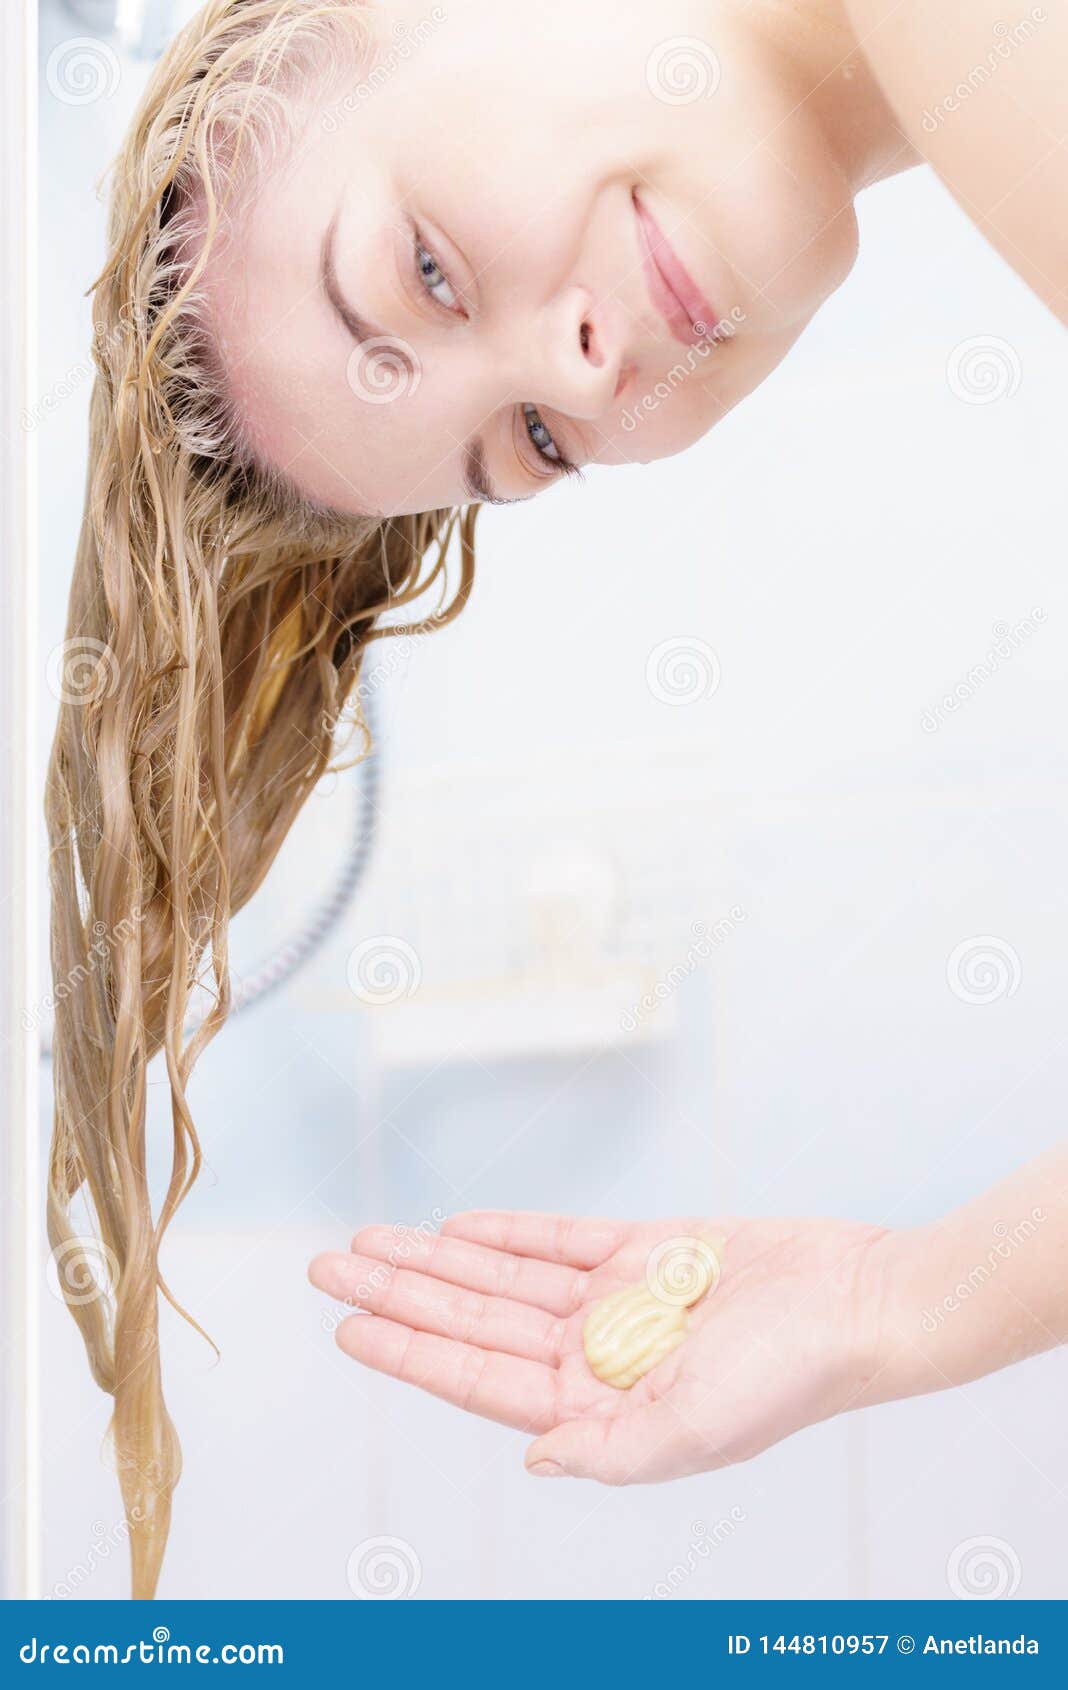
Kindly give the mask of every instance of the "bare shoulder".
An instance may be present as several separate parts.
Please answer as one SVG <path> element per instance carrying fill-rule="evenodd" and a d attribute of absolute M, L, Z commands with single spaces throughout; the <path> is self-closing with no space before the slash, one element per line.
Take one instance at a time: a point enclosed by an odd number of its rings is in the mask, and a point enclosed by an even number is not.
<path fill-rule="evenodd" d="M 973 0 L 951 5 L 942 0 L 844 0 L 862 47 L 906 135 L 937 171 L 967 213 L 1041 298 L 1068 324 L 1068 3 L 1064 0 Z"/>

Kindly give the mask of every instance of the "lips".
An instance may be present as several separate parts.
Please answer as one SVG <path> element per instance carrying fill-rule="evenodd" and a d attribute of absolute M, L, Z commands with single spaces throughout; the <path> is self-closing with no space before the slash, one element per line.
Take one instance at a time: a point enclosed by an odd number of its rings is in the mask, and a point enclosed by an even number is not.
<path fill-rule="evenodd" d="M 702 294 L 651 214 L 634 191 L 632 198 L 635 210 L 645 278 L 652 303 L 663 318 L 674 338 L 687 346 L 713 337 L 719 320 L 713 307 Z"/>

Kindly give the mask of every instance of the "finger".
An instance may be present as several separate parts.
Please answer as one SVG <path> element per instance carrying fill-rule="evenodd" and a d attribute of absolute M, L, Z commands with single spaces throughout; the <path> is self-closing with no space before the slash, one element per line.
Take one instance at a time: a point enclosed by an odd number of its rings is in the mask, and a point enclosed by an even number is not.
<path fill-rule="evenodd" d="M 657 1482 L 720 1464 L 713 1455 L 695 1466 L 690 1450 L 687 1430 L 669 1404 L 662 1401 L 639 1408 L 629 1409 L 612 1418 L 571 1420 L 550 1430 L 527 1449 L 525 1460 L 526 1469 L 537 1477 L 562 1476 L 589 1478 L 608 1485 Z"/>
<path fill-rule="evenodd" d="M 451 1285 L 426 1274 L 394 1267 L 368 1256 L 328 1252 L 315 1259 L 309 1272 L 314 1283 L 329 1295 L 419 1331 L 426 1332 L 557 1366 L 565 1333 L 564 1322 L 542 1310 L 508 1299 L 491 1297 Z"/>
<path fill-rule="evenodd" d="M 565 1317 L 575 1312 L 585 1298 L 585 1275 L 581 1270 L 511 1254 L 453 1237 L 409 1233 L 387 1226 L 368 1226 L 352 1239 L 352 1250 L 395 1265 L 401 1262 L 413 1271 L 431 1273 L 439 1279 L 488 1295 L 504 1296 Z"/>
<path fill-rule="evenodd" d="M 469 1212 L 451 1217 L 443 1225 L 442 1234 L 519 1255 L 588 1270 L 597 1267 L 623 1243 L 628 1229 L 625 1222 L 529 1212 L 485 1210 Z"/>
<path fill-rule="evenodd" d="M 521 1430 L 543 1432 L 554 1424 L 557 1372 L 539 1363 L 487 1351 L 432 1334 L 416 1331 L 390 1320 L 363 1314 L 350 1317 L 339 1326 L 336 1336 L 339 1347 L 352 1358 L 376 1370 L 413 1385 L 469 1411 Z"/>

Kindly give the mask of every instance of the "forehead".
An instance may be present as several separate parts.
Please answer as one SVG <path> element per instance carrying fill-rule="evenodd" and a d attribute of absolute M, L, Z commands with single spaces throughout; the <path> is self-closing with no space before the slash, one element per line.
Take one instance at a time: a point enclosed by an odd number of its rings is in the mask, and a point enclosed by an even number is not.
<path fill-rule="evenodd" d="M 527 63 L 508 49 L 516 24 L 498 15 L 488 43 L 480 39 L 479 0 L 467 0 L 455 15 L 432 6 L 415 30 L 404 4 L 387 6 L 355 66 L 304 82 L 290 147 L 269 149 L 209 263 L 210 313 L 233 409 L 253 450 L 307 496 L 342 509 L 398 514 L 463 502 L 472 496 L 464 484 L 465 446 L 482 433 L 500 491 L 510 496 L 531 493 L 526 442 L 517 446 L 508 407 L 531 397 L 518 375 L 499 392 L 501 371 L 464 355 L 463 337 L 412 306 L 406 291 L 414 254 L 396 250 L 408 212 L 443 227 L 482 262 L 501 247 L 500 227 L 525 191 L 538 207 L 553 201 L 512 96 L 500 110 L 509 83 Z M 322 237 L 339 215 L 339 274 L 347 300 L 416 352 L 353 358 L 353 339 L 332 316 L 320 282 Z M 457 98 L 456 57 L 468 67 L 487 54 L 499 71 L 473 101 Z"/>
<path fill-rule="evenodd" d="M 256 176 L 236 199 L 208 252 L 203 283 L 212 330 L 232 409 L 253 451 L 311 498 L 343 511 L 398 514 L 462 502 L 463 439 L 456 397 L 465 386 L 454 336 L 437 336 L 428 357 L 420 329 L 420 351 L 397 337 L 393 325 L 401 323 L 397 279 L 407 224 L 389 151 L 357 124 L 349 134 L 323 123 L 321 105 L 299 131 L 287 156 Z M 359 347 L 332 307 L 323 286 L 324 242 L 336 222 L 337 259 L 346 298 L 382 322 L 391 339 Z"/>

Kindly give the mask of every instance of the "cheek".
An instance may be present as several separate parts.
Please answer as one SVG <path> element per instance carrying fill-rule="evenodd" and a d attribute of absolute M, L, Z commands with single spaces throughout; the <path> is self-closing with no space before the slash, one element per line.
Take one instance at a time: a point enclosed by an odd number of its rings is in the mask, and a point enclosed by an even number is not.
<path fill-rule="evenodd" d="M 620 463 L 646 463 L 683 451 L 707 433 L 723 413 L 724 407 L 707 388 L 689 378 L 678 380 L 669 375 L 636 387 L 627 396 L 606 432 L 610 443 L 597 455 L 605 461 Z"/>
<path fill-rule="evenodd" d="M 804 217 L 794 216 L 784 223 L 780 245 L 779 267 L 764 293 L 768 303 L 778 307 L 782 323 L 802 326 L 846 279 L 857 257 L 859 233 L 852 201 L 847 199 L 829 199 L 822 207 L 808 206 Z"/>
<path fill-rule="evenodd" d="M 846 277 L 856 255 L 857 229 L 851 193 L 825 154 L 812 148 L 807 128 L 787 125 L 772 139 L 763 140 L 729 184 L 722 212 L 732 231 L 738 266 L 748 284 L 755 290 L 754 317 L 759 321 L 764 306 L 779 328 L 806 321 Z"/>

